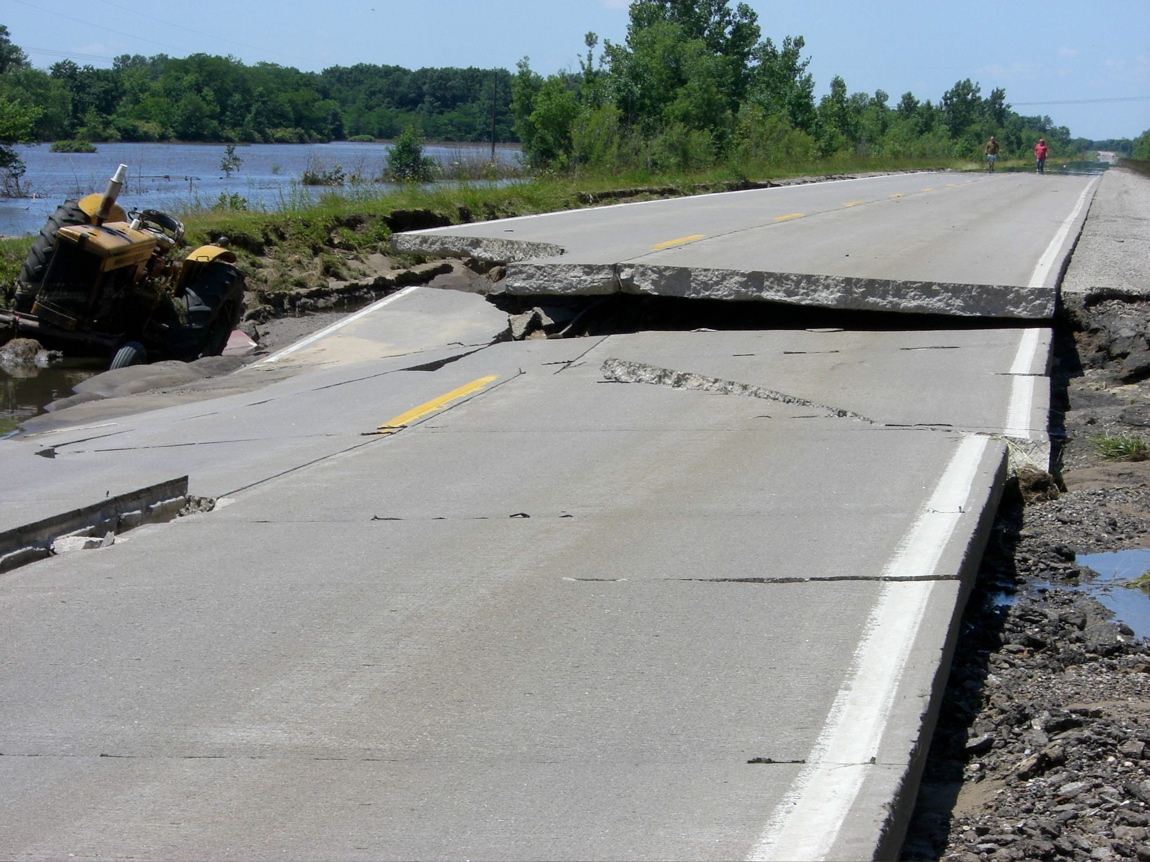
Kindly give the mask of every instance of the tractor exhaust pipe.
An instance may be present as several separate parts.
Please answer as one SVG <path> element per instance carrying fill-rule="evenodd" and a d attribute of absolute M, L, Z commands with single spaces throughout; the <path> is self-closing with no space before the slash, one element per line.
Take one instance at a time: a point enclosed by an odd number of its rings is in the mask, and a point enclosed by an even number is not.
<path fill-rule="evenodd" d="M 113 207 L 122 189 L 126 177 L 127 165 L 120 164 L 114 175 L 109 181 L 100 203 L 99 208 L 95 216 L 97 224 L 101 224 L 109 218 Z"/>

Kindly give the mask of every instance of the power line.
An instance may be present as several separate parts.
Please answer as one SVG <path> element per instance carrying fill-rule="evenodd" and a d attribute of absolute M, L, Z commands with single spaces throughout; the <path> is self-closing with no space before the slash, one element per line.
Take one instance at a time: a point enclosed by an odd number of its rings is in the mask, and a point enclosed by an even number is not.
<path fill-rule="evenodd" d="M 67 15 L 55 8 L 50 8 L 44 9 L 33 5 L 25 0 L 13 0 L 13 2 L 32 8 L 39 12 L 49 12 L 60 17 L 68 19 L 84 25 L 115 34 L 122 37 L 127 37 L 127 35 L 121 31 L 102 25 L 80 19 L 72 15 Z M 134 37 L 141 41 L 160 46 L 171 50 L 172 46 L 144 37 Z"/>
<path fill-rule="evenodd" d="M 213 33 L 209 33 L 193 29 L 180 24 L 176 24 L 138 10 L 134 8 L 120 5 L 109 0 L 101 0 L 106 5 L 125 12 L 133 13 L 140 16 L 177 29 L 203 36 L 207 36 L 223 42 L 257 51 L 264 51 L 264 48 L 228 39 Z M 294 60 L 301 63 L 310 64 L 311 60 L 273 51 L 269 53 Z"/>
<path fill-rule="evenodd" d="M 28 47 L 21 48 L 26 54 L 39 55 L 77 60 L 89 63 L 102 62 L 106 61 L 111 62 L 114 58 L 101 55 L 84 54 L 76 52 L 66 52 Z"/>

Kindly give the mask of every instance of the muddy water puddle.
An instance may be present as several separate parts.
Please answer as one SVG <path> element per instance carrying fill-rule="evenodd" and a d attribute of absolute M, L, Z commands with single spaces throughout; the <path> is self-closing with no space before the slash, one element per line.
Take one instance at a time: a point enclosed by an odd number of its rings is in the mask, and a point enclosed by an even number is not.
<path fill-rule="evenodd" d="M 15 375 L 0 369 L 0 439 L 12 433 L 20 422 L 44 412 L 44 407 L 52 401 L 72 395 L 74 386 L 107 368 L 107 358 L 94 359 L 68 359 L 49 368 L 32 368 Z"/>

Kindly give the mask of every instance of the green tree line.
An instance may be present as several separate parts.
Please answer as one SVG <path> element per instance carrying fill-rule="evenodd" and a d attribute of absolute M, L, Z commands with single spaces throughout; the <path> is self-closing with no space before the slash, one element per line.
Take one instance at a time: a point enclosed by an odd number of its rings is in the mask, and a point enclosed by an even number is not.
<path fill-rule="evenodd" d="M 428 140 L 491 141 L 493 129 L 497 141 L 515 140 L 510 113 L 510 73 L 504 69 L 448 68 L 407 69 L 396 66 L 360 64 L 310 73 L 266 62 L 249 66 L 233 58 L 197 54 L 181 59 L 165 56 L 122 55 L 108 70 L 63 60 L 44 71 L 33 68 L 4 26 L 0 25 L 0 115 L 14 110 L 31 119 L 32 127 L 25 140 L 265 142 L 272 143 L 323 142 L 360 137 L 391 139 L 413 126 Z"/>
<path fill-rule="evenodd" d="M 122 55 L 106 70 L 62 60 L 45 71 L 34 69 L 0 24 L 0 177 L 21 169 L 12 143 L 61 140 L 102 141 L 311 142 L 362 138 L 393 139 L 409 127 L 428 140 L 481 141 L 496 140 L 520 142 L 531 166 L 557 170 L 687 170 L 720 164 L 801 164 L 839 155 L 924 159 L 980 158 L 987 138 L 996 135 L 1004 158 L 1030 157 L 1037 138 L 1045 138 L 1055 159 L 1099 147 L 1042 116 L 1025 116 L 1013 111 L 1000 87 L 987 94 L 967 77 L 932 102 L 907 91 L 896 100 L 884 91 L 852 93 L 842 77 L 833 77 L 827 94 L 817 99 L 803 37 L 763 38 L 756 13 L 747 5 L 726 0 L 636 0 L 630 4 L 626 39 L 618 45 L 588 32 L 579 69 L 543 76 L 524 57 L 515 71 L 468 68 L 405 69 L 397 66 L 362 64 L 310 73 L 266 62 L 248 66 L 234 58 L 197 54 L 187 57 Z M 1119 141 L 1100 147 L 1130 154 L 1133 142 Z M 1136 149 L 1143 154 L 1148 145 L 1143 134 Z"/>
<path fill-rule="evenodd" d="M 513 83 L 512 114 L 527 159 L 536 166 L 573 170 L 606 166 L 674 170 L 702 168 L 722 162 L 801 163 L 842 154 L 894 158 L 980 159 L 989 136 L 996 135 L 1002 157 L 1031 157 L 1038 138 L 1045 138 L 1053 157 L 1069 156 L 1091 148 L 1091 141 L 1072 138 L 1070 131 L 1045 116 L 1023 116 L 1013 111 L 1002 88 L 985 95 L 970 78 L 958 82 L 935 102 L 905 92 L 896 102 L 885 91 L 851 93 L 843 78 L 835 76 L 826 95 L 816 100 L 802 36 L 786 36 L 780 44 L 762 36 L 756 13 L 743 2 L 733 6 L 726 0 L 637 0 L 630 5 L 627 37 L 621 45 L 606 41 L 596 59 L 599 40 L 595 33 L 585 35 L 587 53 L 578 70 L 544 76 L 530 69 L 529 57 L 520 62 Z"/>

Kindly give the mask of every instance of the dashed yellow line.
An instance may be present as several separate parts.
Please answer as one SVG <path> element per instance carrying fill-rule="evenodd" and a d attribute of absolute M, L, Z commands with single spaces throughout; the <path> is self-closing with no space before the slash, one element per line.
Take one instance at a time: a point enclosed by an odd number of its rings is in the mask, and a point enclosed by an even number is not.
<path fill-rule="evenodd" d="M 476 380 L 429 401 L 402 414 L 379 426 L 376 434 L 390 434 L 398 432 L 420 418 L 443 408 L 451 402 L 476 392 L 498 378 L 496 374 Z"/>
<path fill-rule="evenodd" d="M 890 195 L 890 197 L 895 198 L 899 198 L 903 197 L 903 193 L 898 193 Z"/>
<path fill-rule="evenodd" d="M 651 247 L 654 250 L 659 250 L 699 240 L 705 237 L 705 235 L 692 235 L 657 244 Z"/>
<path fill-rule="evenodd" d="M 802 213 L 794 213 L 775 217 L 774 220 L 776 222 L 781 222 L 789 220 L 803 217 L 805 215 Z"/>
<path fill-rule="evenodd" d="M 843 204 L 842 207 L 851 207 L 862 204 L 862 201 L 852 201 Z"/>

